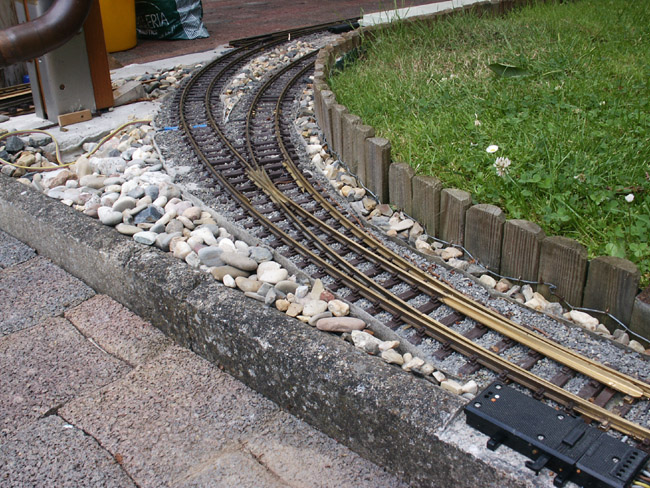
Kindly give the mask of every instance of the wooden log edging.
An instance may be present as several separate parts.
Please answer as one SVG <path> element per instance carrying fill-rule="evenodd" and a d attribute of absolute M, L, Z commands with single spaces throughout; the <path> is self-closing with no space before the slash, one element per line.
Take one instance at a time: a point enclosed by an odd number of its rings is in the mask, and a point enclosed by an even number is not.
<path fill-rule="evenodd" d="M 551 300 L 565 299 L 572 306 L 585 306 L 609 312 L 633 331 L 647 337 L 650 333 L 650 289 L 639 295 L 640 274 L 637 267 L 629 260 L 599 256 L 590 262 L 582 245 L 574 240 L 559 236 L 547 236 L 536 223 L 524 220 L 507 220 L 503 211 L 491 205 L 473 205 L 470 193 L 455 189 L 445 189 L 436 177 L 417 175 L 403 167 L 405 163 L 393 162 L 390 156 L 390 141 L 375 136 L 375 130 L 337 101 L 327 82 L 336 61 L 360 45 L 362 35 L 371 35 L 378 26 L 364 27 L 342 35 L 338 41 L 323 48 L 317 56 L 314 80 L 315 115 L 330 148 L 383 203 L 394 203 L 421 222 L 429 235 L 466 247 L 489 271 L 522 280 L 552 283 L 554 288 L 541 284 L 537 290 Z M 517 5 L 517 1 L 507 0 L 497 4 L 488 2 L 470 7 L 501 12 Z M 603 317 L 601 321 L 611 328 L 616 328 L 614 322 Z M 435 17 L 451 14 L 451 9 L 431 15 Z"/>

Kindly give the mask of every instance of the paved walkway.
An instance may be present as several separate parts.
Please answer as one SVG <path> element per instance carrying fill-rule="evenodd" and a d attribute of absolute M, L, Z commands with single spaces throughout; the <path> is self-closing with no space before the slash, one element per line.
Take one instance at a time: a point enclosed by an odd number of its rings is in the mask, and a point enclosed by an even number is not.
<path fill-rule="evenodd" d="M 15 239 L 0 231 L 0 476 L 0 487 L 135 487 L 394 487 L 403 486 L 397 479 L 291 415 L 188 350 L 173 345 L 162 333 L 107 296 L 101 295 Z"/>
<path fill-rule="evenodd" d="M 318 0 L 300 0 L 296 1 L 278 0 L 250 1 L 230 0 L 202 0 L 204 14 L 203 21 L 211 37 L 203 39 L 170 41 L 166 40 L 139 40 L 135 48 L 111 55 L 121 64 L 142 63 L 185 54 L 207 51 L 228 43 L 230 40 L 316 24 L 357 17 L 367 13 L 376 12 L 397 7 L 409 7 L 442 1 L 443 0 L 400 0 L 396 2 L 383 0 L 329 0 L 325 2 Z"/>

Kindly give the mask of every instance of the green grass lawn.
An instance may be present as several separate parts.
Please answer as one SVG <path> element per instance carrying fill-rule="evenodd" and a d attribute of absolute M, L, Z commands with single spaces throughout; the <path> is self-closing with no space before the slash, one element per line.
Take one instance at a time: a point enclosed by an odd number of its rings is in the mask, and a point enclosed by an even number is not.
<path fill-rule="evenodd" d="M 471 191 L 475 203 L 491 203 L 502 207 L 510 218 L 523 218 L 537 222 L 550 235 L 563 235 L 577 240 L 588 247 L 590 256 L 611 255 L 628 258 L 641 268 L 643 285 L 650 284 L 650 0 L 581 0 L 565 2 L 551 1 L 516 10 L 501 18 L 462 14 L 431 23 L 400 23 L 373 38 L 365 37 L 359 57 L 329 79 L 338 100 L 393 143 L 393 159 L 408 162 L 420 173 L 439 177 L 446 186 Z M 489 146 L 499 146 L 495 152 L 487 152 Z"/>

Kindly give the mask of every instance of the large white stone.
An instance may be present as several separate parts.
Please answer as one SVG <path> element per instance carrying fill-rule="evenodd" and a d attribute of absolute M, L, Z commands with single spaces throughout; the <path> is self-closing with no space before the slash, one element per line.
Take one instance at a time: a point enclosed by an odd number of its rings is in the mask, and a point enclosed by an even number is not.
<path fill-rule="evenodd" d="M 381 352 L 381 358 L 385 361 L 390 364 L 396 364 L 402 366 L 404 362 L 403 356 L 393 349 L 389 349 Z"/>
<path fill-rule="evenodd" d="M 227 238 L 222 238 L 224 239 L 219 240 L 218 245 L 222 250 L 229 252 L 235 252 L 236 250 L 234 243 L 231 239 Z"/>
<path fill-rule="evenodd" d="M 281 267 L 282 266 L 278 263 L 273 261 L 266 261 L 259 264 L 257 270 L 258 275 L 267 271 L 280 269 Z"/>
<path fill-rule="evenodd" d="M 463 256 L 463 252 L 459 249 L 454 247 L 449 247 L 441 251 L 440 257 L 446 261 L 455 258 L 457 259 Z"/>
<path fill-rule="evenodd" d="M 335 317 L 340 317 L 348 315 L 350 307 L 347 303 L 337 299 L 331 300 L 328 304 L 327 308 Z"/>
<path fill-rule="evenodd" d="M 236 283 L 234 278 L 233 277 L 229 275 L 225 275 L 223 278 L 223 284 L 228 287 L 230 288 L 234 288 L 236 287 Z"/>
<path fill-rule="evenodd" d="M 568 314 L 571 320 L 575 323 L 583 327 L 589 328 L 595 330 L 599 323 L 597 319 L 583 312 L 575 310 L 570 310 Z"/>
<path fill-rule="evenodd" d="M 402 369 L 406 371 L 417 370 L 423 366 L 424 366 L 425 362 L 422 358 L 415 357 L 410 360 L 402 365 Z"/>
<path fill-rule="evenodd" d="M 451 392 L 457 395 L 459 395 L 463 393 L 462 388 L 462 386 L 457 382 L 453 380 L 447 379 L 443 381 L 442 381 L 440 385 L 443 389 Z"/>
<path fill-rule="evenodd" d="M 272 284 L 276 284 L 288 278 L 288 270 L 280 268 L 282 269 L 272 269 L 265 271 L 262 273 L 258 272 L 258 280 L 261 281 Z"/>
<path fill-rule="evenodd" d="M 353 343 L 357 348 L 361 349 L 370 354 L 377 354 L 379 351 L 379 346 L 382 341 L 368 333 L 361 331 L 352 331 L 351 336 Z"/>
<path fill-rule="evenodd" d="M 98 158 L 94 157 L 90 159 L 90 164 L 94 170 L 100 173 L 105 175 L 109 175 L 117 173 L 123 173 L 126 168 L 126 161 L 120 157 Z"/>
<path fill-rule="evenodd" d="M 645 353 L 645 349 L 642 344 L 635 340 L 630 340 L 628 344 L 628 348 L 629 347 L 635 351 L 641 353 Z"/>
<path fill-rule="evenodd" d="M 121 212 L 115 211 L 109 207 L 101 206 L 97 211 L 98 217 L 101 223 L 110 226 L 114 226 L 122 222 L 123 216 Z"/>
<path fill-rule="evenodd" d="M 480 277 L 479 282 L 486 287 L 490 289 L 494 289 L 497 283 L 495 279 L 490 276 L 486 274 Z"/>
<path fill-rule="evenodd" d="M 308 317 L 312 317 L 313 316 L 324 312 L 327 310 L 328 306 L 327 302 L 320 300 L 311 300 L 304 304 L 302 314 Z"/>
<path fill-rule="evenodd" d="M 135 208 L 136 204 L 136 200 L 134 198 L 126 196 L 122 196 L 113 204 L 112 209 L 115 211 L 122 212 L 125 210 L 129 210 Z"/>
<path fill-rule="evenodd" d="M 149 246 L 153 245 L 157 238 L 158 234 L 148 231 L 144 231 L 136 234 L 133 237 L 136 242 Z"/>
<path fill-rule="evenodd" d="M 478 385 L 474 380 L 470 380 L 462 386 L 462 393 L 470 393 L 474 395 L 478 392 Z"/>
<path fill-rule="evenodd" d="M 187 264 L 194 268 L 199 268 L 200 264 L 201 266 L 201 261 L 196 252 L 193 251 L 187 255 L 184 259 Z"/>
<path fill-rule="evenodd" d="M 391 224 L 391 229 L 397 232 L 400 232 L 409 229 L 414 226 L 414 221 L 410 219 L 405 219 L 393 224 Z"/>
<path fill-rule="evenodd" d="M 173 247 L 173 256 L 180 259 L 183 259 L 192 252 L 192 248 L 184 241 L 178 241 Z"/>

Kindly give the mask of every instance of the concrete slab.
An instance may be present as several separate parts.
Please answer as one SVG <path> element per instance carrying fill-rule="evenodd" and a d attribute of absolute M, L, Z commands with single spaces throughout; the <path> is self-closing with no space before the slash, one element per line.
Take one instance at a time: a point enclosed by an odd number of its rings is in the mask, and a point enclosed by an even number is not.
<path fill-rule="evenodd" d="M 130 367 L 91 344 L 66 320 L 61 318 L 51 318 L 36 326 L 4 337 L 0 339 L 0 369 L 3 373 L 3 383 L 0 392 L 0 428 L 3 433 L 9 433 L 35 420 L 81 393 L 93 391 L 128 373 Z"/>
<path fill-rule="evenodd" d="M 359 22 L 361 26 L 366 26 L 393 22 L 397 20 L 428 15 L 434 14 L 446 10 L 454 9 L 481 3 L 490 3 L 483 0 L 448 0 L 424 5 L 414 6 L 383 11 L 364 15 Z"/>
<path fill-rule="evenodd" d="M 4 269 L 24 262 L 36 256 L 36 254 L 34 250 L 20 241 L 7 234 L 4 232 L 0 231 L 0 269 Z"/>
<path fill-rule="evenodd" d="M 84 487 L 128 488 L 136 486 L 119 465 L 93 438 L 63 421 L 60 417 L 54 415 L 44 418 L 25 427 L 10 435 L 0 443 L 0 464 L 3 468 L 0 474 L 0 486 L 23 487 L 31 486 Z"/>
<path fill-rule="evenodd" d="M 311 480 L 319 486 L 401 486 L 395 478 L 343 447 L 337 453 L 332 440 L 283 412 L 274 404 L 186 349 L 173 345 L 151 361 L 137 368 L 124 378 L 97 391 L 68 403 L 60 411 L 60 415 L 67 421 L 89 433 L 114 455 L 120 453 L 123 465 L 137 484 L 142 487 L 175 486 L 239 486 L 220 479 L 215 475 L 237 476 L 246 486 L 248 474 L 259 480 L 257 486 L 296 486 L 295 480 L 284 478 L 281 474 L 306 479 L 335 469 L 323 467 L 323 460 L 332 454 L 347 453 L 351 462 L 339 466 L 340 471 L 329 475 L 334 479 L 349 480 L 355 484 L 331 484 L 321 477 Z M 284 467 L 279 457 L 269 458 L 269 465 L 264 460 L 269 450 L 276 447 L 280 451 L 298 453 L 300 448 L 291 444 L 304 437 L 312 439 L 312 453 L 283 460 L 292 467 Z M 358 484 L 354 465 L 373 479 L 371 483 Z M 233 472 L 232 463 L 243 460 L 244 468 L 253 466 L 252 473 Z M 270 480 L 268 485 L 259 481 Z M 128 409 L 130 416 L 122 414 Z M 251 454 L 259 466 L 250 459 Z"/>
<path fill-rule="evenodd" d="M 68 308 L 73 307 L 93 296 L 95 292 L 82 282 L 69 275 L 46 259 L 42 257 L 37 257 L 18 265 L 0 271 L 0 294 L 3 298 L 0 302 L 0 337 L 37 324 L 45 318 L 60 314 Z"/>
<path fill-rule="evenodd" d="M 10 131 L 19 130 L 46 129 L 58 143 L 62 152 L 76 151 L 86 142 L 95 142 L 107 135 L 121 125 L 131 121 L 140 120 L 151 120 L 160 108 L 160 101 L 147 101 L 120 106 L 111 111 L 103 113 L 100 118 L 96 116 L 89 120 L 62 128 L 45 119 L 40 118 L 34 114 L 13 117 L 8 121 L 0 124 L 0 128 Z"/>
<path fill-rule="evenodd" d="M 196 53 L 192 53 L 143 63 L 138 63 L 130 64 L 119 69 L 111 70 L 111 76 L 112 80 L 121 79 L 143 75 L 171 69 L 178 66 L 191 66 L 208 62 L 217 57 L 223 54 L 230 49 L 227 45 L 222 45 L 210 50 Z"/>
<path fill-rule="evenodd" d="M 291 481 L 291 486 L 299 486 L 305 488 L 338 487 L 345 488 L 390 486 L 396 488 L 407 486 L 389 474 L 377 469 L 375 465 L 352 453 L 348 449 L 294 417 L 279 411 L 274 417 L 267 420 L 265 425 L 253 432 L 246 440 L 246 448 L 257 460 L 282 479 Z M 310 461 L 296 464 L 297 459 Z"/>
<path fill-rule="evenodd" d="M 92 339 L 104 350 L 133 366 L 141 364 L 159 353 L 171 344 L 170 340 L 160 331 L 106 295 L 98 295 L 65 312 L 65 317 L 85 336 Z"/>
<path fill-rule="evenodd" d="M 249 452 L 241 451 L 238 446 L 220 451 L 212 458 L 190 470 L 184 478 L 174 480 L 174 486 L 181 488 L 221 487 L 226 488 L 234 487 L 241 488 L 287 488 L 291 486 L 271 472 Z"/>

